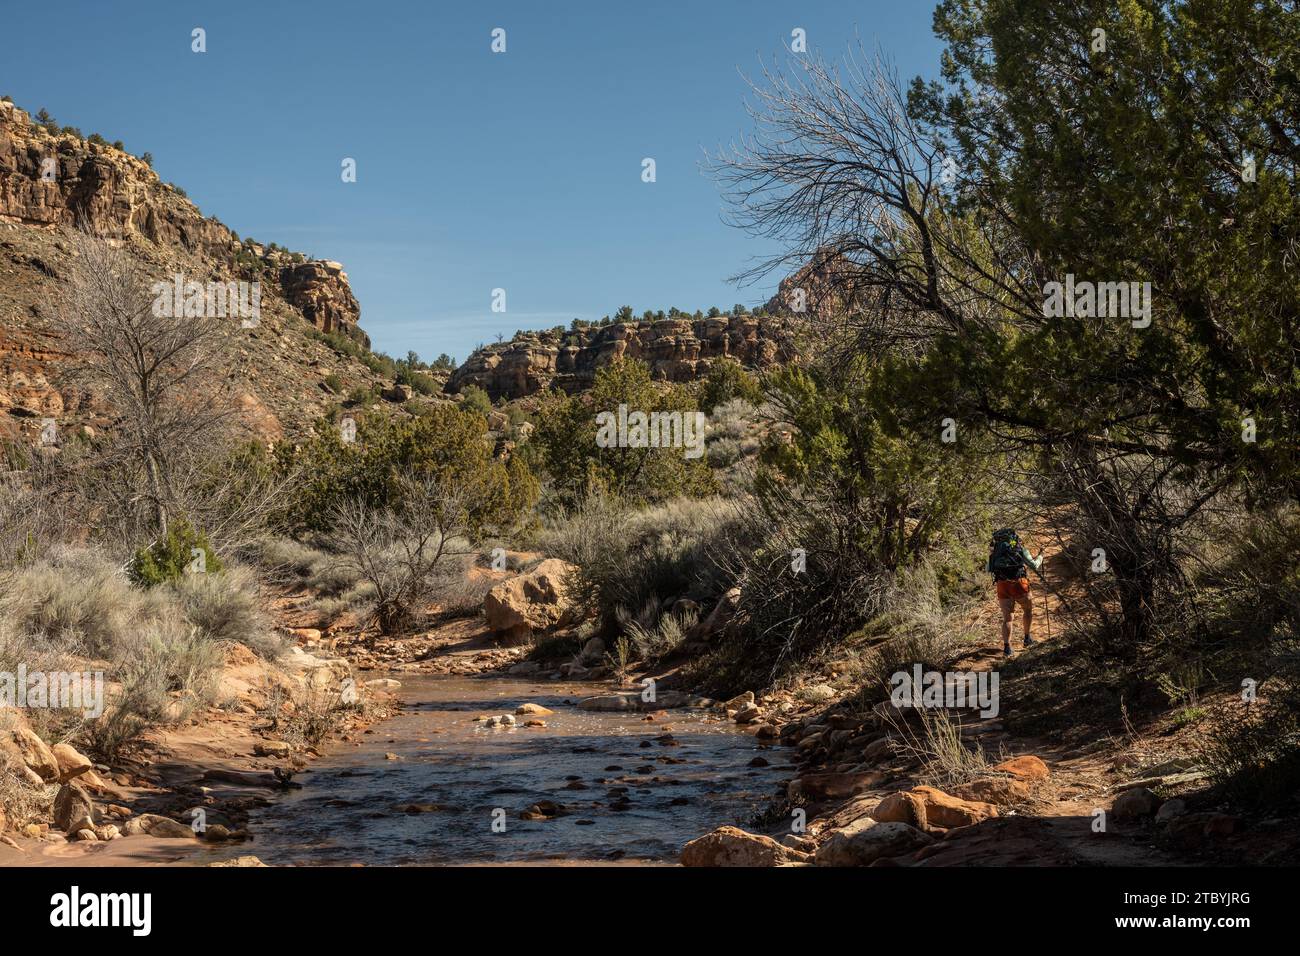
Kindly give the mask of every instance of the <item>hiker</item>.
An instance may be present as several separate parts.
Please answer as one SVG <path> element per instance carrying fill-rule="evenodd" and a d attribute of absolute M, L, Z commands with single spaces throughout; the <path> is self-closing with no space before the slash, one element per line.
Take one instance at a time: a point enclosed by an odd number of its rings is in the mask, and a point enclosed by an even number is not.
<path fill-rule="evenodd" d="M 1002 614 L 1001 629 L 1004 655 L 1009 657 L 1013 653 L 1011 645 L 1011 620 L 1015 604 L 1019 604 L 1023 610 L 1024 647 L 1035 644 L 1031 635 L 1032 607 L 1027 569 L 1031 567 L 1042 581 L 1043 577 L 1041 570 L 1043 559 L 1041 550 L 1037 559 L 1030 556 L 1013 529 L 1005 528 L 994 533 L 986 569 L 994 577 L 999 607 Z"/>

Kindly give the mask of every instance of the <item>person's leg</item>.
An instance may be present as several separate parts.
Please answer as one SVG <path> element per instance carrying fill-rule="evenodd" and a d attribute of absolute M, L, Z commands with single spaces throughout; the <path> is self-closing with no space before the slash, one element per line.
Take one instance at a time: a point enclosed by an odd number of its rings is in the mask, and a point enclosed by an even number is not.
<path fill-rule="evenodd" d="M 1011 598 L 999 598 L 998 602 L 1002 617 L 1001 626 L 1001 633 L 1004 650 L 1010 650 L 1011 632 L 1011 621 L 1016 601 Z"/>
<path fill-rule="evenodd" d="M 1023 611 L 1023 634 L 1026 644 L 1032 641 L 1031 631 L 1032 627 L 1033 607 L 1030 594 L 1026 593 L 1017 600 Z"/>

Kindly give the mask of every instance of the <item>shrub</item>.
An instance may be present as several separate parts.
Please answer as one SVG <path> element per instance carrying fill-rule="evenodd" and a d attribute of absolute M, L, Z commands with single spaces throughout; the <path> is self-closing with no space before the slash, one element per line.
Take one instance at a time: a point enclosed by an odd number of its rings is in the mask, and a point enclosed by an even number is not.
<path fill-rule="evenodd" d="M 360 498 L 342 501 L 332 508 L 329 519 L 341 563 L 373 587 L 373 612 L 382 633 L 393 636 L 408 626 L 431 600 L 446 559 L 471 553 L 462 536 L 469 513 L 456 487 L 442 485 L 435 477 L 420 478 L 404 477 L 396 503 L 377 505 Z"/>
<path fill-rule="evenodd" d="M 352 406 L 363 407 L 369 406 L 377 401 L 379 397 L 379 390 L 373 386 L 358 385 L 349 392 L 346 400 L 348 404 Z"/>
<path fill-rule="evenodd" d="M 511 528 L 526 517 L 538 497 L 538 485 L 521 456 L 513 456 L 505 463 L 493 457 L 483 417 L 443 404 L 433 406 L 420 416 L 372 415 L 360 422 L 355 441 L 345 443 L 335 427 L 321 421 L 312 438 L 300 445 L 278 445 L 274 455 L 283 473 L 302 476 L 281 520 L 295 530 L 329 531 L 329 517 L 339 503 L 356 500 L 375 508 L 399 506 L 405 479 L 433 479 L 444 491 L 451 492 L 465 505 L 465 524 L 475 535 L 490 527 Z"/>
<path fill-rule="evenodd" d="M 110 758 L 149 727 L 184 718 L 200 705 L 210 702 L 214 688 L 214 676 L 222 661 L 221 648 L 204 638 L 196 627 L 172 619 L 152 622 L 144 627 L 135 639 L 130 653 L 114 676 L 121 686 L 103 716 L 89 727 L 91 746 L 99 753 Z"/>
<path fill-rule="evenodd" d="M 208 641 L 222 645 L 239 642 L 244 644 L 260 657 L 275 660 L 285 650 L 284 642 L 271 631 L 270 624 L 259 603 L 255 578 L 247 568 L 238 567 L 221 574 L 204 574 L 186 575 L 172 584 L 181 611 L 187 621 L 198 628 L 199 634 Z"/>
<path fill-rule="evenodd" d="M 707 449 L 707 460 L 710 467 L 717 469 L 726 468 L 738 461 L 741 456 L 741 443 L 733 438 L 723 438 L 709 442 Z"/>
<path fill-rule="evenodd" d="M 300 577 L 308 576 L 321 560 L 326 557 L 323 552 L 306 544 L 292 538 L 276 536 L 263 539 L 259 545 L 258 560 L 262 567 L 274 571 L 289 571 Z"/>
<path fill-rule="evenodd" d="M 626 638 L 642 660 L 650 660 L 674 651 L 685 641 L 685 635 L 698 623 L 698 616 L 694 611 L 664 614 L 660 613 L 661 606 L 658 601 L 652 601 L 635 617 L 620 607 L 618 618 L 625 634 L 616 641 L 616 648 Z M 626 670 L 627 644 L 617 653 L 621 669 Z"/>
<path fill-rule="evenodd" d="M 710 414 L 719 406 L 736 399 L 740 399 L 755 407 L 763 402 L 763 390 L 757 378 L 743 368 L 741 364 L 733 359 L 722 359 L 714 362 L 700 387 L 700 397 L 699 408 Z"/>
<path fill-rule="evenodd" d="M 616 627 L 621 616 L 642 611 L 653 603 L 688 597 L 704 606 L 713 602 L 732 582 L 719 567 L 713 552 L 728 541 L 745 505 L 721 499 L 679 499 L 638 512 L 612 498 L 597 495 L 589 498 L 542 533 L 540 549 L 575 564 L 579 570 L 570 585 L 572 599 L 597 614 L 607 629 Z M 658 627 L 658 613 L 642 619 L 643 627 Z"/>
<path fill-rule="evenodd" d="M 688 391 L 680 387 L 661 388 L 651 381 L 648 367 L 638 360 L 625 360 L 600 368 L 587 395 L 571 396 L 555 393 L 544 398 L 536 417 L 535 429 L 528 445 L 552 481 L 555 497 L 563 507 L 574 507 L 590 494 L 609 493 L 635 503 L 657 503 L 681 496 L 707 497 L 718 489 L 704 458 L 687 458 L 683 447 L 601 447 L 597 444 L 599 412 L 617 413 L 620 406 L 650 415 L 656 412 L 690 415 L 698 411 Z"/>
<path fill-rule="evenodd" d="M 177 580 L 195 566 L 204 573 L 213 574 L 221 571 L 222 563 L 212 549 L 207 537 L 202 531 L 193 528 L 182 518 L 172 523 L 163 537 L 147 547 L 137 550 L 132 560 L 128 573 L 133 582 L 143 587 L 151 587 L 164 582 Z"/>
<path fill-rule="evenodd" d="M 1234 800 L 1257 806 L 1273 807 L 1292 796 L 1300 785 L 1300 709 L 1300 680 L 1292 673 L 1264 685 L 1268 696 L 1256 705 L 1234 704 L 1217 716 L 1208 735 L 1199 746 L 1200 755 L 1211 777 L 1223 794 Z"/>
<path fill-rule="evenodd" d="M 39 787 L 30 782 L 23 772 L 25 767 L 20 758 L 6 750 L 0 748 L 0 814 L 12 829 L 17 830 L 29 823 L 44 822 L 49 818 L 46 813 L 52 800 L 46 791 L 53 788 Z M 8 728 L 0 727 L 0 733 L 6 733 Z"/>
<path fill-rule="evenodd" d="M 493 407 L 491 400 L 486 391 L 476 385 L 468 385 L 460 393 L 459 407 L 463 410 L 470 411 L 486 417 Z"/>
<path fill-rule="evenodd" d="M 335 373 L 329 373 L 323 380 L 326 387 L 334 394 L 342 394 L 345 388 L 342 379 Z"/>
<path fill-rule="evenodd" d="M 0 606 L 4 616 L 19 631 L 95 657 L 115 657 L 133 625 L 133 620 L 141 611 L 141 600 L 113 565 L 100 552 L 68 549 L 59 551 L 49 558 L 10 574 Z"/>

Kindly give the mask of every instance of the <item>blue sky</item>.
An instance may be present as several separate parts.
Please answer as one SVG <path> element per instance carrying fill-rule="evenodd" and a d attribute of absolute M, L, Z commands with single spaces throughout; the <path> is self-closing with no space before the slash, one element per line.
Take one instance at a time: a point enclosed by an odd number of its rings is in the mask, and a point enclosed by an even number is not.
<path fill-rule="evenodd" d="M 811 47 L 839 56 L 855 38 L 880 46 L 905 76 L 936 73 L 939 48 L 932 34 L 930 0 L 696 3 L 436 2 L 213 2 L 73 0 L 59 4 L 9 5 L 0 89 L 31 112 L 45 106 L 58 121 L 153 154 L 158 173 L 240 234 L 345 264 L 375 348 L 400 356 L 412 348 L 427 359 L 446 351 L 462 361 L 475 345 L 516 331 L 599 317 L 627 303 L 637 310 L 759 304 L 776 284 L 739 288 L 725 281 L 766 250 L 757 240 L 722 223 L 717 185 L 699 170 L 703 155 L 748 130 L 741 71 L 751 75 L 802 27 Z M 357 183 L 341 182 L 342 158 L 357 160 Z M 490 52 L 491 30 L 506 29 L 507 52 Z M 206 30 L 207 53 L 191 53 L 191 30 Z M 657 182 L 641 182 L 642 158 L 655 158 Z M 491 312 L 491 291 L 505 288 L 507 312 Z"/>

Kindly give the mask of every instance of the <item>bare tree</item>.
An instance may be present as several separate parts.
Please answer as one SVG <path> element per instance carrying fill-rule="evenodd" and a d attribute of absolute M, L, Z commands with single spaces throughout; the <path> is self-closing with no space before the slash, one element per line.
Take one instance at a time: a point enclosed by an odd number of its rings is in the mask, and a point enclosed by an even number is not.
<path fill-rule="evenodd" d="M 129 503 L 145 508 L 155 533 L 165 533 L 170 518 L 177 512 L 180 493 L 177 480 L 178 463 L 195 453 L 208 453 L 233 409 L 225 402 L 219 385 L 227 337 L 219 319 L 186 316 L 183 308 L 156 309 L 155 282 L 141 261 L 125 247 L 96 237 L 83 229 L 73 236 L 74 256 L 58 323 L 81 378 L 100 390 L 118 418 L 113 434 L 115 463 L 139 472 L 143 485 L 130 492 Z"/>
<path fill-rule="evenodd" d="M 810 282 L 804 291 L 814 307 L 843 319 L 861 348 L 897 347 L 940 330 L 960 333 L 977 317 L 1016 318 L 1033 323 L 1042 319 L 1033 264 L 997 217 L 975 220 L 954 215 L 955 189 L 944 197 L 945 165 L 943 150 L 909 114 L 905 92 L 895 70 L 879 56 L 867 56 L 859 47 L 836 65 L 814 54 L 792 57 L 790 70 L 765 66 L 761 81 L 749 81 L 753 99 L 748 108 L 756 130 L 709 159 L 708 167 L 723 188 L 731 224 L 780 243 L 781 251 L 732 278 L 741 284 L 803 268 Z"/>
<path fill-rule="evenodd" d="M 334 506 L 329 514 L 333 545 L 342 557 L 341 564 L 357 573 L 374 588 L 374 616 L 383 634 L 396 634 L 413 621 L 423 605 L 432 599 L 445 559 L 472 553 L 464 536 L 468 533 L 466 494 L 436 479 L 406 476 L 399 480 L 398 504 L 390 506 L 375 505 L 360 497 L 348 499 Z"/>

